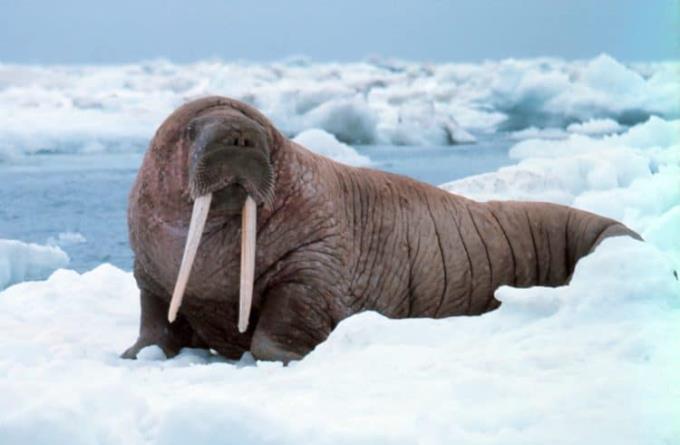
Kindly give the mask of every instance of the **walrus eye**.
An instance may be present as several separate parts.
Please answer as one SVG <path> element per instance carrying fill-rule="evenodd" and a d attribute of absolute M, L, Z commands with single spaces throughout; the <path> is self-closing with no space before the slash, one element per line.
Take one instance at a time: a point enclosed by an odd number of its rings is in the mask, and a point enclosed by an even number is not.
<path fill-rule="evenodd" d="M 190 140 L 194 140 L 196 135 L 196 130 L 195 125 L 192 123 L 185 128 L 185 137 L 189 139 Z"/>

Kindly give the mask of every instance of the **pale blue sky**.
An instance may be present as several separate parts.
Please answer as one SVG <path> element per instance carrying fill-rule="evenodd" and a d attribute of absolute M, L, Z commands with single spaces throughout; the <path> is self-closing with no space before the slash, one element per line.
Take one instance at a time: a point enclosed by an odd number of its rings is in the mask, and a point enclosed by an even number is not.
<path fill-rule="evenodd" d="M 680 59 L 680 0 L 411 0 L 399 1 L 377 0 L 194 0 L 116 0 L 112 1 L 76 0 L 0 0 L 0 62 L 45 63 L 116 63 L 161 58 L 182 62 L 215 57 L 227 60 L 242 59 L 258 61 L 279 60 L 291 55 L 306 55 L 317 61 L 341 61 L 358 60 L 374 55 L 414 60 L 449 61 L 474 61 L 512 57 L 557 56 L 568 58 L 587 58 L 605 52 L 623 61 Z"/>

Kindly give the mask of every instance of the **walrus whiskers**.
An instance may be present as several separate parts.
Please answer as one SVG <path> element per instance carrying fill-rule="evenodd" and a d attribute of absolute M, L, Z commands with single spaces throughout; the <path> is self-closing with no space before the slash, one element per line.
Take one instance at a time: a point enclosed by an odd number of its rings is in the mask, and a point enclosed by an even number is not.
<path fill-rule="evenodd" d="M 177 313 L 181 304 L 183 296 L 200 241 L 201 237 L 209 211 L 212 198 L 212 194 L 210 193 L 196 198 L 194 202 L 191 220 L 184 251 L 176 283 L 170 304 L 168 314 L 168 320 L 171 324 L 176 318 Z"/>
<path fill-rule="evenodd" d="M 239 310 L 238 330 L 241 334 L 247 331 L 252 303 L 254 277 L 255 258 L 256 240 L 256 204 L 252 197 L 248 196 L 243 207 L 242 218 L 241 259 Z"/>

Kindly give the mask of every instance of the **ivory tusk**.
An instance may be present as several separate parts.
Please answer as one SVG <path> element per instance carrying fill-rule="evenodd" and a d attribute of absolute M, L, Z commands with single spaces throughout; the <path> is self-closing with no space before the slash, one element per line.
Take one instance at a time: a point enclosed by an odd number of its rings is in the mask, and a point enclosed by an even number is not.
<path fill-rule="evenodd" d="M 169 308 L 168 315 L 168 321 L 171 323 L 175 321 L 186 287 L 201 238 L 202 234 L 207 218 L 212 198 L 212 194 L 206 194 L 195 199 L 189 229 L 178 275 Z"/>
<path fill-rule="evenodd" d="M 244 205 L 242 215 L 241 261 L 238 329 L 241 334 L 247 331 L 252 303 L 254 278 L 256 239 L 256 215 L 257 211 L 256 204 L 252 197 L 248 196 Z"/>

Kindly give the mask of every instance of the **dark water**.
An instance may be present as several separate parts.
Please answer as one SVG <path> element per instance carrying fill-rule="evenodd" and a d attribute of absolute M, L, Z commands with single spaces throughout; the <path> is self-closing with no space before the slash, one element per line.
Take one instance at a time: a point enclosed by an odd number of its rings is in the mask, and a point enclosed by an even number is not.
<path fill-rule="evenodd" d="M 71 258 L 70 268 L 80 271 L 86 271 L 104 262 L 108 262 L 127 270 L 131 268 L 132 258 L 127 239 L 126 211 L 127 197 L 141 160 L 141 154 L 98 154 L 76 155 L 42 154 L 0 165 L 0 237 L 44 244 L 51 237 L 55 238 L 62 232 L 78 232 L 86 238 L 86 242 L 61 245 Z M 436 147 L 358 146 L 357 151 L 370 157 L 376 168 L 410 176 L 435 185 L 470 175 L 491 171 L 510 163 L 507 155 L 508 143 L 502 140 L 492 140 L 472 145 Z"/>

